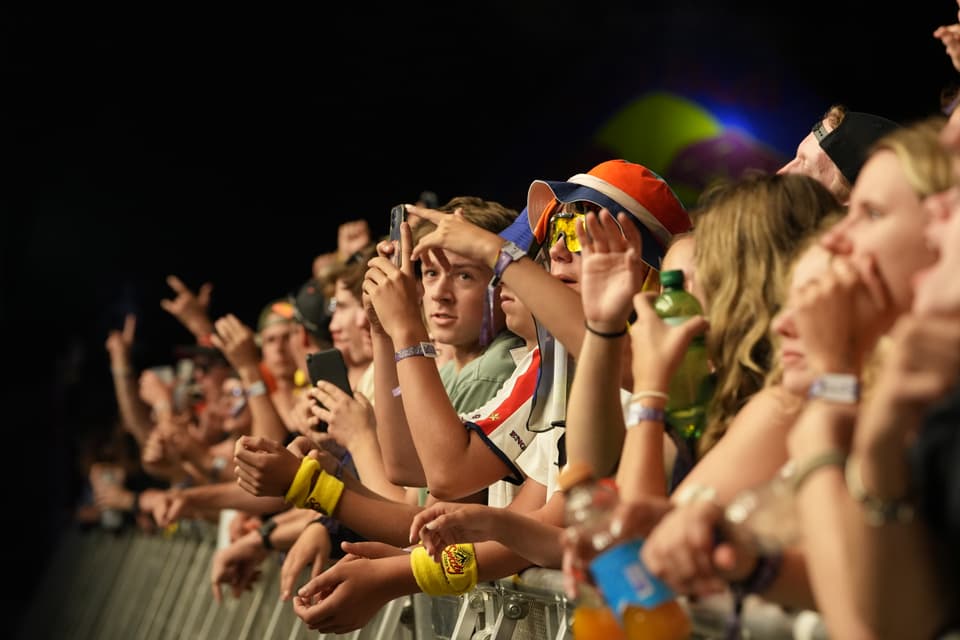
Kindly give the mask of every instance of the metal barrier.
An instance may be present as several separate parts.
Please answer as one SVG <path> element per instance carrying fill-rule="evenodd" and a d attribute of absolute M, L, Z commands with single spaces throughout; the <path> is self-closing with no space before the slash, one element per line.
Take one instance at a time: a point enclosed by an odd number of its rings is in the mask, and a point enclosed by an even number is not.
<path fill-rule="evenodd" d="M 570 640 L 571 606 L 563 595 L 560 572 L 533 568 L 518 576 L 480 585 L 462 597 L 431 597 L 420 594 L 391 601 L 362 629 L 346 635 L 317 634 L 307 629 L 294 614 L 290 603 L 279 601 L 279 563 L 274 555 L 263 562 L 262 574 L 255 587 L 238 598 L 226 595 L 222 605 L 214 602 L 208 578 L 216 541 L 216 528 L 206 523 L 183 522 L 174 534 L 147 535 L 132 531 L 114 533 L 98 530 L 64 532 L 17 636 L 24 639 L 67 638 L 73 640 L 256 639 L 267 638 L 283 640 L 349 638 L 353 640 L 424 640 L 431 637 L 449 640 Z M 744 610 L 744 638 L 790 639 L 796 637 L 797 618 L 761 601 L 748 601 Z M 687 607 L 694 624 L 694 638 L 723 638 L 730 604 L 721 598 Z M 804 638 L 825 638 L 821 623 L 807 619 Z M 51 598 L 57 599 L 57 607 L 50 607 Z"/>

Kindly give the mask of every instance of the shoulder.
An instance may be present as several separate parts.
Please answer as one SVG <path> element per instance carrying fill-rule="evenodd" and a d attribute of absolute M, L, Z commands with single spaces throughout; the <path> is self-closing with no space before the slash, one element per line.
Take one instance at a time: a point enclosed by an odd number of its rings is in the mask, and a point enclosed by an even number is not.
<path fill-rule="evenodd" d="M 764 388 L 754 394 L 732 420 L 728 429 L 728 433 L 734 429 L 765 430 L 771 428 L 790 427 L 799 415 L 804 403 L 804 399 L 788 392 L 781 385 L 773 385 Z"/>
<path fill-rule="evenodd" d="M 523 346 L 523 340 L 511 332 L 505 331 L 500 333 L 476 361 L 476 374 L 478 378 L 489 379 L 504 379 L 510 376 L 518 366 L 511 352 L 515 349 Z"/>

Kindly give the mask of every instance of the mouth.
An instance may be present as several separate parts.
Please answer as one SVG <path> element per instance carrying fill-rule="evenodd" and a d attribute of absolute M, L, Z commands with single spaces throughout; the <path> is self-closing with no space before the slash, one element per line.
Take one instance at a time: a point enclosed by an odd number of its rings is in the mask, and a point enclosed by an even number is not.
<path fill-rule="evenodd" d="M 780 356 L 781 364 L 785 367 L 796 367 L 804 361 L 804 356 L 802 352 L 791 350 L 782 350 Z"/>

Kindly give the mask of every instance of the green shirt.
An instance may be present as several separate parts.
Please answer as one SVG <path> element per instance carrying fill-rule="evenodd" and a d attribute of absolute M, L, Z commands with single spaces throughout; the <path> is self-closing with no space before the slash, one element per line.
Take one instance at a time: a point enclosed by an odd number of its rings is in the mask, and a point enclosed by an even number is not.
<path fill-rule="evenodd" d="M 516 363 L 511 354 L 511 350 L 525 345 L 523 339 L 509 331 L 505 330 L 500 332 L 482 354 L 467 364 L 457 373 L 454 361 L 447 362 L 439 371 L 443 385 L 454 408 L 458 414 L 468 413 L 481 407 L 494 396 L 512 374 L 516 367 Z"/>

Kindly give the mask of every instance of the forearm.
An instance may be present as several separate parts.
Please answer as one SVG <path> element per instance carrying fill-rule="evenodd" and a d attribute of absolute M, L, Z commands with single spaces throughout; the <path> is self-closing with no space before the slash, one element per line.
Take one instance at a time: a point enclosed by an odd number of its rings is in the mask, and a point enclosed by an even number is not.
<path fill-rule="evenodd" d="M 529 259 L 521 259 L 508 266 L 502 276 L 502 281 L 510 287 L 534 316 L 566 349 L 575 359 L 579 358 L 585 331 L 582 303 L 579 294 L 550 274 L 539 265 Z"/>
<path fill-rule="evenodd" d="M 649 496 L 663 497 L 667 495 L 666 475 L 664 457 L 664 426 L 662 422 L 644 421 L 631 427 L 626 433 L 620 464 L 617 473 L 617 482 L 623 502 L 638 502 Z"/>
<path fill-rule="evenodd" d="M 249 396 L 247 401 L 251 412 L 251 435 L 263 437 L 282 443 L 287 438 L 288 430 L 267 392 L 259 395 Z M 257 365 L 243 366 L 238 371 L 241 381 L 245 389 L 256 383 L 265 384 Z"/>
<path fill-rule="evenodd" d="M 850 539 L 850 571 L 852 578 L 852 592 L 868 625 L 882 637 L 931 637 L 946 621 L 951 609 L 949 585 L 944 585 L 934 545 L 922 520 L 917 519 L 909 523 L 892 522 L 879 526 L 869 524 L 861 507 L 847 495 L 844 525 Z M 851 455 L 856 456 L 862 481 L 870 493 L 886 500 L 900 499 L 909 494 L 906 452 L 902 443 L 872 443 L 864 441 L 856 443 Z M 890 576 L 895 576 L 902 588 L 891 588 Z"/>
<path fill-rule="evenodd" d="M 856 605 L 853 576 L 850 571 L 851 547 L 855 542 L 846 530 L 847 512 L 854 507 L 846 488 L 842 465 L 827 465 L 818 469 L 808 476 L 797 490 L 795 496 L 809 581 L 814 597 L 832 635 L 845 638 L 872 638 Z M 848 451 L 856 408 L 813 399 L 808 403 L 796 424 L 790 442 L 790 456 L 799 465 L 829 450 Z"/>
<path fill-rule="evenodd" d="M 394 484 L 390 481 L 385 470 L 380 447 L 375 432 L 368 431 L 353 439 L 347 446 L 351 454 L 362 484 L 385 498 L 400 502 L 404 500 L 405 492 L 404 488 Z"/>
<path fill-rule="evenodd" d="M 509 509 L 498 510 L 502 515 L 497 518 L 494 541 L 499 542 L 521 557 L 540 567 L 560 569 L 564 550 L 563 541 L 563 511 L 564 503 L 561 497 L 549 501 L 546 505 L 532 512 L 522 513 Z"/>
<path fill-rule="evenodd" d="M 263 496 L 254 496 L 244 490 L 235 483 L 217 483 L 208 485 L 188 488 L 183 491 L 187 498 L 191 508 L 216 510 L 225 509 L 235 509 L 251 513 L 272 513 L 284 510 L 290 506 L 281 497 Z"/>
<path fill-rule="evenodd" d="M 116 400 L 124 428 L 134 437 L 139 447 L 143 448 L 152 426 L 149 415 L 149 409 L 139 398 L 136 380 L 128 364 L 118 364 L 111 366 Z"/>
<path fill-rule="evenodd" d="M 588 333 L 584 340 L 572 386 L 566 420 L 566 439 L 568 462 L 587 462 L 599 476 L 609 475 L 615 467 L 623 449 L 625 429 L 620 394 L 620 371 L 623 339 L 606 339 Z"/>
<path fill-rule="evenodd" d="M 273 547 L 278 550 L 283 551 L 289 550 L 309 523 L 317 518 L 317 513 L 307 509 L 291 509 L 278 515 L 273 519 L 278 523 L 276 528 L 271 534 L 270 539 Z"/>
<path fill-rule="evenodd" d="M 410 357 L 396 364 L 402 391 L 403 405 L 414 447 L 425 477 L 427 487 L 443 499 L 449 499 L 451 494 L 471 493 L 483 487 L 470 486 L 463 492 L 465 467 L 463 463 L 471 443 L 470 435 L 451 404 L 434 361 L 424 357 Z M 397 347 L 403 344 L 416 344 L 417 336 L 416 331 L 402 333 L 395 338 Z"/>
<path fill-rule="evenodd" d="M 393 389 L 399 387 L 393 342 L 389 336 L 374 333 L 373 338 L 375 389 L 375 410 L 377 437 L 381 450 L 385 472 L 391 483 L 408 486 L 424 486 L 426 482 L 404 411 L 404 405 L 400 398 L 393 395 Z"/>
<path fill-rule="evenodd" d="M 399 547 L 406 547 L 409 543 L 409 530 L 414 516 L 421 511 L 421 507 L 397 502 L 388 501 L 381 498 L 361 494 L 345 487 L 336 508 L 331 515 L 355 532 L 368 539 L 384 542 Z"/>

